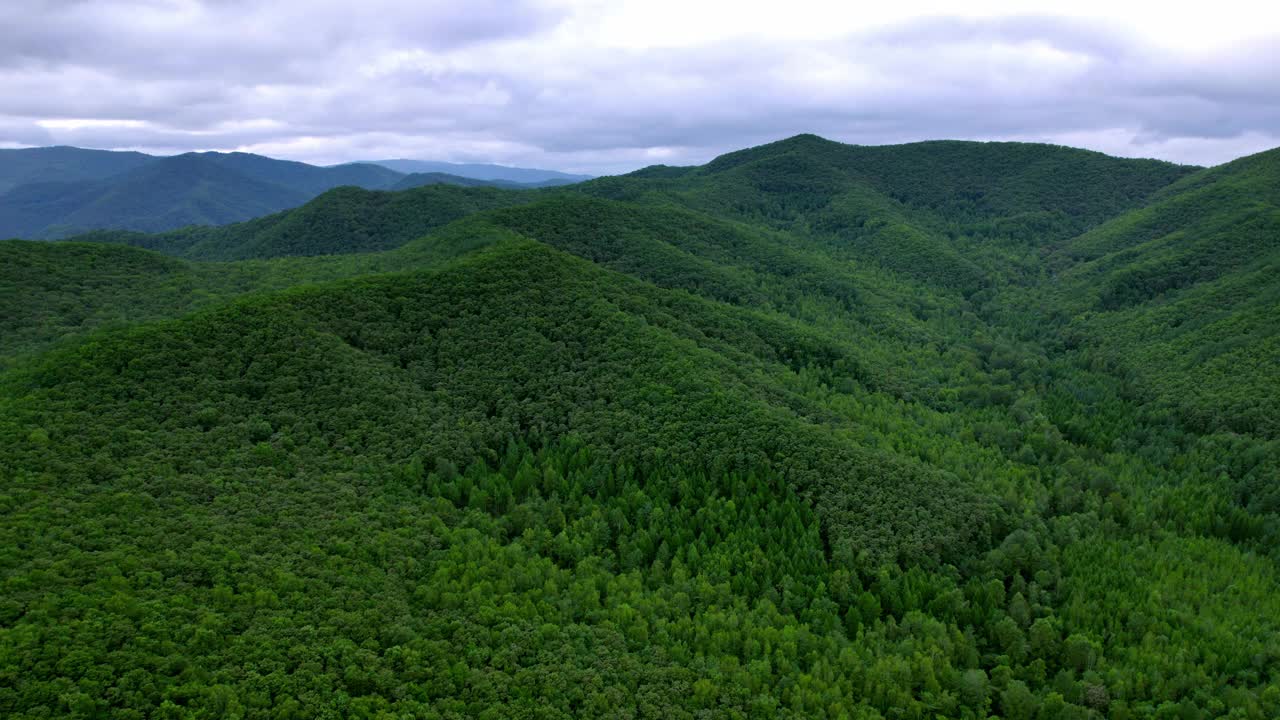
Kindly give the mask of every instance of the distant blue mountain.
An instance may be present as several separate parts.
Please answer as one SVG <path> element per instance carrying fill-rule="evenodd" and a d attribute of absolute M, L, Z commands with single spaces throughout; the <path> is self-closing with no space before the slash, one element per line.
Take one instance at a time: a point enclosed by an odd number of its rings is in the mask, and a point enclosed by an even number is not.
<path fill-rule="evenodd" d="M 513 167 L 491 164 L 463 164 L 434 161 L 427 161 L 403 159 L 369 161 L 405 174 L 422 173 L 441 173 L 482 180 L 511 182 L 526 185 L 566 184 L 590 180 L 592 176 L 566 173 L 552 170 Z"/>
<path fill-rule="evenodd" d="M 354 186 L 370 190 L 401 190 L 432 184 L 443 184 L 524 189 L 573 183 L 587 178 L 554 171 L 477 164 L 461 165 L 404 160 L 375 163 L 352 163 L 323 167 L 246 153 L 194 152 L 170 157 L 60 146 L 0 151 L 0 238 L 56 239 L 93 230 L 125 230 L 161 232 L 189 225 L 218 225 L 239 222 L 296 207 L 335 187 Z M 422 171 L 424 167 L 448 169 Z"/>
<path fill-rule="evenodd" d="M 19 186 L 32 183 L 67 182 L 103 179 L 141 166 L 157 158 L 141 153 L 83 149 L 65 146 L 0 150 L 0 194 Z"/>

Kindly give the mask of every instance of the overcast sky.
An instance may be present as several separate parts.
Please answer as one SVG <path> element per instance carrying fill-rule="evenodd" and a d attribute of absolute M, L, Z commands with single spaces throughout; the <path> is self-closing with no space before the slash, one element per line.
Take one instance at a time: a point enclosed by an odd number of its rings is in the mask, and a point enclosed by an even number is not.
<path fill-rule="evenodd" d="M 1212 165 L 1280 144 L 1280 12 L 1257 0 L 1215 0 L 1184 11 L 1176 3 L 1070 2 L 1025 15 L 1026 2 L 878 2 L 611 0 L 0 0 L 0 147 L 59 144 L 168 153 L 197 149 L 240 150 L 319 163 L 398 157 L 503 163 L 602 174 L 658 163 L 697 164 L 725 151 L 805 132 L 853 143 L 879 144 L 942 138 L 1034 140 L 1074 145 L 1116 154 Z"/>

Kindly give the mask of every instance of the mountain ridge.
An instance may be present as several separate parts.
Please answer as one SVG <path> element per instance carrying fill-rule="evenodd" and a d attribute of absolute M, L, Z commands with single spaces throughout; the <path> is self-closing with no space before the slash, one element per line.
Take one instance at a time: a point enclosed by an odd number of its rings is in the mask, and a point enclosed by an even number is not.
<path fill-rule="evenodd" d="M 44 182 L 62 182 L 101 179 L 133 168 L 150 161 L 151 156 L 135 152 L 82 149 L 70 146 L 52 146 L 43 148 L 0 149 L 0 194 L 20 185 Z"/>
<path fill-rule="evenodd" d="M 166 231 L 189 225 L 217 225 L 239 222 L 297 206 L 333 188 L 346 185 L 379 190 L 441 182 L 458 185 L 488 185 L 519 188 L 561 184 L 574 181 L 572 176 L 544 171 L 533 184 L 501 180 L 473 180 L 455 174 L 415 178 L 374 163 L 352 163 L 323 167 L 240 152 L 197 152 L 171 156 L 152 156 L 134 152 L 87 150 L 66 146 L 0 151 L 0 237 L 25 237 L 35 239 L 56 239 L 91 230 Z M 186 168 L 188 176 L 173 171 L 178 167 Z M 517 174 L 527 169 L 508 168 Z"/>
<path fill-rule="evenodd" d="M 539 717 L 854 717 L 864 720 L 1275 717 L 1280 715 L 1280 515 L 1277 341 L 1280 155 L 1262 154 L 1224 168 L 1196 169 L 1042 147 L 945 143 L 870 150 L 804 137 L 702 168 L 661 168 L 538 191 L 436 184 L 395 193 L 338 187 L 298 208 L 227 227 L 192 227 L 157 235 L 103 232 L 66 242 L 0 241 L 0 572 L 0 710 L 18 717 L 73 715 Z"/>
<path fill-rule="evenodd" d="M 590 179 L 589 175 L 576 174 L 550 170 L 481 163 L 454 163 L 438 161 L 427 161 L 407 159 L 390 159 L 386 160 L 364 161 L 390 168 L 406 174 L 423 173 L 441 173 L 482 180 L 497 180 L 514 182 L 522 184 L 534 184 L 551 181 L 575 182 Z"/>

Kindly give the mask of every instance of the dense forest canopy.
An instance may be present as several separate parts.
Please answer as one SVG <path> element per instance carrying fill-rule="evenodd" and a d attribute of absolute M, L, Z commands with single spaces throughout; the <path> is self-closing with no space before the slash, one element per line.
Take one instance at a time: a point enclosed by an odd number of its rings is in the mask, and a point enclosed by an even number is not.
<path fill-rule="evenodd" d="M 540 191 L 430 184 L 398 193 L 335 188 L 297 209 L 223 227 L 191 227 L 153 235 L 106 230 L 59 243 L 0 242 L 0 711 L 7 717 L 227 718 L 422 717 L 1198 719 L 1280 717 L 1280 267 L 1280 151 L 1206 170 L 1037 144 L 942 142 L 859 148 L 801 135 L 689 168 L 659 168 Z"/>

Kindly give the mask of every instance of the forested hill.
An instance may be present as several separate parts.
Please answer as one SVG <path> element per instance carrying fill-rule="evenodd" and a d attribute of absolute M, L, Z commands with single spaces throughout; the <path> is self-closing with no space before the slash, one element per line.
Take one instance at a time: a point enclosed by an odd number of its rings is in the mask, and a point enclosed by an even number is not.
<path fill-rule="evenodd" d="M 1238 431 L 1280 436 L 1280 293 L 1280 150 L 1272 150 L 1191 175 L 1163 190 L 1149 206 L 1121 216 L 1059 246 L 1050 262 L 1062 267 L 1062 292 L 1051 297 L 1055 305 L 1078 314 L 1068 336 L 1096 347 L 1096 351 L 1133 372 L 1140 387 L 1179 409 L 1198 429 L 1228 427 Z"/>
<path fill-rule="evenodd" d="M 0 150 L 0 239 L 17 237 L 39 239 L 61 238 L 94 230 L 161 232 L 192 225 L 213 226 L 245 221 L 300 205 L 326 191 L 343 185 L 372 189 L 404 189 L 438 183 L 467 186 L 498 186 L 516 189 L 572 182 L 575 176 L 517 168 L 504 168 L 511 173 L 556 178 L 527 184 L 438 173 L 429 177 L 408 175 L 378 164 L 358 163 L 321 167 L 245 153 L 201 152 L 168 157 L 156 157 L 134 152 L 109 152 L 66 147 Z M 483 166 L 458 165 L 457 172 L 491 175 Z"/>
<path fill-rule="evenodd" d="M 661 198 L 698 210 L 783 230 L 826 244 L 843 257 L 871 260 L 901 275 L 971 293 L 987 285 L 991 276 L 1028 272 L 1020 257 L 1038 252 L 1034 246 L 1071 237 L 1123 211 L 1142 205 L 1149 196 L 1197 169 L 1158 161 L 1113 158 L 1096 152 L 1040 144 L 945 141 L 886 146 L 843 145 L 811 135 L 800 135 L 783 141 L 724 155 L 701 167 L 688 169 L 654 168 L 619 178 L 603 178 L 577 186 L 582 192 L 631 201 Z"/>
<path fill-rule="evenodd" d="M 798 717 L 912 719 L 1271 718 L 1280 716 L 1280 438 L 1275 427 L 1276 205 L 1280 171 L 1274 151 L 1206 170 L 1039 145 L 943 142 L 863 149 L 804 135 L 688 168 L 661 168 L 539 191 L 433 185 L 396 193 L 337 188 L 298 209 L 223 228 L 86 236 L 98 242 L 0 242 L 0 714 L 26 717 Z"/>
<path fill-rule="evenodd" d="M 403 192 L 370 191 L 355 187 L 338 187 L 295 209 L 225 226 L 191 226 L 163 233 L 150 234 L 124 231 L 99 231 L 72 238 L 78 241 L 129 244 L 187 258 L 205 260 L 233 260 L 371 252 L 396 248 L 441 226 L 479 211 L 532 201 L 528 194 L 498 190 L 491 187 L 464 187 L 443 183 L 433 183 Z"/>
<path fill-rule="evenodd" d="M 843 145 L 811 135 L 801 136 L 728 154 L 698 168 L 650 168 L 619 178 L 603 178 L 583 185 L 598 192 L 619 194 L 655 191 L 681 192 L 692 201 L 707 207 L 748 214 L 777 223 L 796 220 L 820 211 L 827 222 L 849 218 L 858 210 L 881 210 L 885 204 L 927 216 L 943 226 L 1001 218 L 1050 219 L 1078 230 L 1142 203 L 1147 196 L 1198 169 L 1160 161 L 1123 159 L 1074 148 L 1028 143 L 941 141 L 881 146 Z M 860 207 L 872 192 L 879 207 Z"/>

